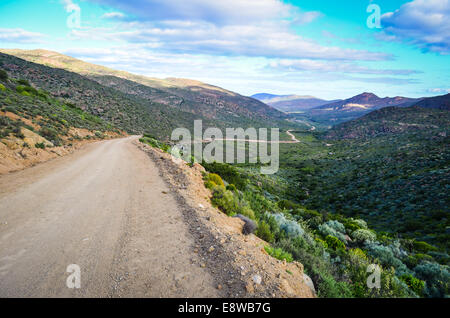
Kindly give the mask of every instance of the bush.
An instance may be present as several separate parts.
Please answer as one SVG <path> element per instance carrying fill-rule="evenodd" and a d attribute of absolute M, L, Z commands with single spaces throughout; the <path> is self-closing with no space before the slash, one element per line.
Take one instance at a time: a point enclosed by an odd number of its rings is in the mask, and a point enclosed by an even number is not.
<path fill-rule="evenodd" d="M 395 257 L 394 253 L 391 248 L 392 247 L 382 245 L 377 243 L 368 243 L 366 242 L 365 246 L 367 250 L 369 255 L 373 257 L 378 259 L 382 265 L 389 267 L 394 267 L 397 274 L 398 275 L 411 274 L 411 272 L 401 260 Z"/>
<path fill-rule="evenodd" d="M 263 240 L 267 242 L 272 243 L 274 240 L 274 235 L 271 231 L 270 227 L 263 219 L 261 222 L 260 220 L 256 233 L 256 235 Z"/>
<path fill-rule="evenodd" d="M 5 82 L 6 81 L 8 80 L 8 75 L 6 71 L 2 70 L 0 70 L 0 80 Z"/>
<path fill-rule="evenodd" d="M 280 229 L 281 230 L 285 232 L 287 236 L 294 238 L 299 236 L 303 236 L 305 233 L 304 229 L 301 226 L 298 222 L 291 220 L 286 219 L 284 215 L 280 213 L 281 214 L 274 214 L 273 217 L 277 223 Z"/>
<path fill-rule="evenodd" d="M 237 192 L 237 189 L 234 184 L 230 184 L 226 186 L 226 189 L 233 192 Z"/>
<path fill-rule="evenodd" d="M 403 275 L 399 277 L 400 280 L 407 284 L 409 288 L 413 290 L 417 295 L 422 296 L 423 296 L 425 286 L 425 282 L 419 279 L 418 279 L 411 275 Z"/>
<path fill-rule="evenodd" d="M 444 297 L 449 296 L 449 286 L 450 278 L 449 267 L 444 265 L 440 265 L 436 263 L 425 262 L 420 264 L 413 269 L 419 279 L 426 281 L 426 285 L 424 293 L 427 297 Z"/>
<path fill-rule="evenodd" d="M 48 127 L 43 127 L 39 132 L 40 135 L 53 143 L 53 144 L 58 145 L 60 144 L 60 138 L 58 133 L 55 129 Z"/>
<path fill-rule="evenodd" d="M 249 207 L 244 205 L 238 209 L 238 213 L 243 215 L 253 220 L 255 220 L 255 215 L 253 210 Z M 228 189 L 227 191 L 229 191 Z"/>
<path fill-rule="evenodd" d="M 27 80 L 23 79 L 19 79 L 18 78 L 17 83 L 25 86 L 30 86 L 30 84 Z"/>
<path fill-rule="evenodd" d="M 219 186 L 225 186 L 223 181 L 221 177 L 219 175 L 212 173 L 211 173 L 207 175 L 207 180 L 208 180 Z"/>
<path fill-rule="evenodd" d="M 36 143 L 35 146 L 36 148 L 45 149 L 45 143 L 43 142 L 39 143 Z"/>
<path fill-rule="evenodd" d="M 5 91 L 6 89 L 6 87 L 2 84 L 0 84 L 0 91 Z"/>
<path fill-rule="evenodd" d="M 218 174 L 229 183 L 231 183 L 235 185 L 237 189 L 242 191 L 246 189 L 245 188 L 248 182 L 247 178 L 240 173 L 236 168 L 228 164 L 215 162 L 213 163 L 202 162 L 202 166 L 209 172 Z"/>
<path fill-rule="evenodd" d="M 205 183 L 205 187 L 211 190 L 216 186 L 217 186 L 215 183 L 209 180 L 208 179 Z"/>
<path fill-rule="evenodd" d="M 215 186 L 213 189 L 213 195 L 211 199 L 211 202 L 229 216 L 233 216 L 239 212 L 239 203 L 237 199 L 232 192 L 227 190 L 222 186 Z"/>
<path fill-rule="evenodd" d="M 293 258 L 291 254 L 282 250 L 281 248 L 274 248 L 269 246 L 265 246 L 264 248 L 267 253 L 271 256 L 281 261 L 286 260 L 286 262 L 292 262 L 293 260 Z"/>
<path fill-rule="evenodd" d="M 325 242 L 327 243 L 328 247 L 332 248 L 334 250 L 345 250 L 346 246 L 345 245 L 342 241 L 335 237 L 330 235 L 328 235 L 327 237 L 326 235 Z"/>
<path fill-rule="evenodd" d="M 421 241 L 414 241 L 413 244 L 414 249 L 420 252 L 427 253 L 431 251 L 435 251 L 439 250 L 435 247 L 425 242 Z"/>
<path fill-rule="evenodd" d="M 374 242 L 376 239 L 376 234 L 375 234 L 369 230 L 363 229 L 358 229 L 351 234 L 352 239 L 359 243 L 372 242 Z"/>
<path fill-rule="evenodd" d="M 332 236 L 336 237 L 340 240 L 342 241 L 346 241 L 345 235 L 342 231 L 337 231 L 336 228 L 342 230 L 342 226 L 343 227 L 345 232 L 345 227 L 340 223 L 336 221 L 329 221 L 327 222 L 322 224 L 318 226 L 318 231 L 325 237 L 329 235 Z"/>

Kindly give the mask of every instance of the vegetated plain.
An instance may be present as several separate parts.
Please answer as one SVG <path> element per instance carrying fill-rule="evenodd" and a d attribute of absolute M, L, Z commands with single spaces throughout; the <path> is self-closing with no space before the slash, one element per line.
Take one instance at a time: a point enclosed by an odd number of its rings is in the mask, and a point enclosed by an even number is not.
<path fill-rule="evenodd" d="M 320 297 L 443 297 L 449 294 L 449 209 L 449 110 L 445 107 L 448 96 L 437 100 L 419 101 L 423 107 L 390 107 L 370 112 L 362 117 L 339 125 L 329 130 L 311 131 L 308 125 L 295 124 L 292 117 L 282 115 L 253 101 L 203 84 L 176 80 L 154 81 L 130 76 L 111 78 L 107 86 L 106 77 L 95 80 L 93 74 L 87 76 L 32 63 L 0 53 L 1 66 L 9 78 L 2 89 L 4 108 L 13 107 L 26 116 L 32 116 L 34 108 L 40 114 L 97 129 L 122 129 L 130 133 L 147 133 L 140 141 L 170 152 L 168 141 L 172 128 L 181 127 L 191 128 L 194 119 L 204 119 L 204 126 L 279 127 L 283 129 L 283 139 L 290 139 L 284 132 L 291 127 L 301 142 L 296 144 L 280 144 L 280 172 L 268 177 L 259 173 L 259 165 L 239 164 L 202 163 L 209 173 L 205 175 L 205 186 L 212 190 L 212 203 L 228 215 L 241 214 L 255 220 L 259 224 L 255 234 L 269 243 L 265 251 L 278 259 L 299 260 L 313 281 Z M 369 289 L 366 284 L 368 266 L 374 263 L 382 266 L 382 289 Z M 254 108 L 255 118 L 238 106 L 241 101 Z M 51 129 L 63 129 L 64 122 L 47 122 Z M 5 134 L 14 134 L 13 127 L 2 128 Z M 211 97 L 211 91 L 221 92 Z M 197 104 L 201 112 L 194 111 Z M 105 76 L 115 76 L 109 71 Z M 28 82 L 19 82 L 22 77 Z"/>

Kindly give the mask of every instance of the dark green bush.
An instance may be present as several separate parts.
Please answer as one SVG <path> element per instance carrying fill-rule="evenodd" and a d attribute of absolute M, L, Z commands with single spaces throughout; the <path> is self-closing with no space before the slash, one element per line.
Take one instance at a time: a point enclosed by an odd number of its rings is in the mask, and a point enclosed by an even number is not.
<path fill-rule="evenodd" d="M 0 80 L 4 82 L 6 82 L 8 79 L 8 75 L 6 71 L 0 69 Z"/>
<path fill-rule="evenodd" d="M 41 143 L 36 143 L 35 146 L 36 148 L 45 149 L 45 143 L 43 142 Z"/>
<path fill-rule="evenodd" d="M 256 235 L 263 240 L 270 243 L 274 242 L 274 235 L 271 231 L 270 227 L 263 219 L 261 222 L 260 220 L 256 233 Z"/>
<path fill-rule="evenodd" d="M 18 79 L 17 82 L 18 84 L 26 86 L 30 86 L 30 84 L 27 80 L 23 79 Z"/>
<path fill-rule="evenodd" d="M 439 250 L 435 247 L 425 242 L 421 241 L 414 241 L 413 244 L 414 249 L 420 252 L 427 253 L 431 251 L 435 251 Z"/>
<path fill-rule="evenodd" d="M 326 244 L 327 242 L 328 247 L 332 248 L 334 250 L 345 250 L 346 246 L 345 245 L 342 241 L 335 237 L 330 235 L 327 235 L 325 239 Z"/>

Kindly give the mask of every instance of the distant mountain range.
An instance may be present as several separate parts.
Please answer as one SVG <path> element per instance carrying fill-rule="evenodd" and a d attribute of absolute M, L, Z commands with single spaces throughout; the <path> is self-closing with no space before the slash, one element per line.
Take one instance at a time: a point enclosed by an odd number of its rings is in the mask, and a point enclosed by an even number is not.
<path fill-rule="evenodd" d="M 301 112 L 307 110 L 327 104 L 338 101 L 340 100 L 334 100 L 330 101 L 317 98 L 313 96 L 305 95 L 304 96 L 298 95 L 276 95 L 264 93 L 261 93 L 250 96 L 281 111 L 289 113 L 297 112 Z"/>
<path fill-rule="evenodd" d="M 315 125 L 314 123 L 320 126 L 332 126 L 358 118 L 379 109 L 395 106 L 400 107 L 408 107 L 416 105 L 423 108 L 450 109 L 449 94 L 441 96 L 426 98 L 411 98 L 398 96 L 394 97 L 379 97 L 372 93 L 366 92 L 344 100 L 327 101 L 311 96 L 289 95 L 277 95 L 262 93 L 253 95 L 252 97 L 289 114 L 296 121 L 301 122 L 306 120 Z"/>
<path fill-rule="evenodd" d="M 358 112 L 363 111 L 369 111 L 385 107 L 401 105 L 405 106 L 410 106 L 419 101 L 419 99 L 410 98 L 404 97 L 399 96 L 390 98 L 390 97 L 381 98 L 374 94 L 366 92 L 348 99 L 335 102 L 320 106 L 314 109 L 320 111 L 333 111 L 331 112 L 340 111 L 350 112 L 354 111 Z"/>

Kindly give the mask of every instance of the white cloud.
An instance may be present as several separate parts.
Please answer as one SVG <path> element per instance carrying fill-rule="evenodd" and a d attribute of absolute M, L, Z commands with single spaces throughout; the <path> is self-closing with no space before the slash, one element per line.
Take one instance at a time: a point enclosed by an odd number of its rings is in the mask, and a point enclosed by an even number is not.
<path fill-rule="evenodd" d="M 232 0 L 222 1 L 200 0 L 183 1 L 175 0 L 131 0 L 127 1 L 111 0 L 88 0 L 97 3 L 103 4 L 127 14 L 126 23 L 120 24 L 119 31 L 104 35 L 105 39 L 111 40 L 115 37 L 129 43 L 158 43 L 159 48 L 170 52 L 192 53 L 218 55 L 279 57 L 284 58 L 318 58 L 344 60 L 362 60 L 375 61 L 392 59 L 391 55 L 378 52 L 370 52 L 365 50 L 345 49 L 333 46 L 324 46 L 313 40 L 301 36 L 292 30 L 293 25 L 310 23 L 319 18 L 322 14 L 316 11 L 303 11 L 297 7 L 278 0 Z M 91 35 L 88 30 L 82 33 L 78 32 L 79 38 L 87 38 Z M 91 36 L 97 39 L 102 35 L 97 33 Z"/>
<path fill-rule="evenodd" d="M 43 43 L 43 41 L 46 36 L 40 33 L 27 31 L 23 29 L 19 28 L 0 28 L 0 40 L 5 42 L 24 43 Z"/>
<path fill-rule="evenodd" d="M 399 9 L 394 12 L 385 13 L 382 17 L 382 24 L 384 28 L 385 40 L 398 41 L 405 41 L 414 45 L 426 51 L 437 52 L 441 54 L 450 54 L 450 0 L 416 0 L 402 5 Z"/>
<path fill-rule="evenodd" d="M 409 75 L 418 73 L 420 72 L 414 70 L 390 69 L 375 69 L 357 65 L 356 63 L 343 62 L 339 61 L 325 61 L 305 59 L 291 60 L 282 59 L 273 61 L 268 65 L 274 69 L 278 69 L 290 71 L 315 71 L 320 72 L 343 73 L 369 74 L 374 75 Z"/>
<path fill-rule="evenodd" d="M 139 22 L 123 23 L 115 31 L 99 30 L 77 30 L 71 33 L 75 38 L 86 39 L 90 38 L 98 40 L 102 37 L 106 40 L 122 40 L 129 43 L 142 43 L 151 44 L 169 52 L 193 53 L 202 54 L 265 57 L 298 58 L 341 60 L 357 60 L 376 61 L 392 59 L 391 55 L 378 52 L 371 52 L 363 50 L 347 49 L 323 46 L 314 41 L 295 34 L 290 31 L 288 23 L 264 22 L 257 25 L 229 25 L 219 26 L 206 22 L 202 22 L 170 20 L 156 23 Z M 117 30 L 122 29 L 126 31 Z"/>
<path fill-rule="evenodd" d="M 123 13 L 119 12 L 109 12 L 104 14 L 103 14 L 102 18 L 109 19 L 121 19 L 125 18 L 125 15 Z"/>
<path fill-rule="evenodd" d="M 442 94 L 450 93 L 450 88 L 447 89 L 443 88 L 430 88 L 432 89 L 428 89 L 427 92 L 431 93 Z"/>

